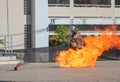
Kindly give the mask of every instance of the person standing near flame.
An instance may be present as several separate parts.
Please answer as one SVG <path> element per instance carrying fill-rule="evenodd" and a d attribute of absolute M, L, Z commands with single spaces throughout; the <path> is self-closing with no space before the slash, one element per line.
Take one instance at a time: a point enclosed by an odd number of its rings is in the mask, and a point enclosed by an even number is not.
<path fill-rule="evenodd" d="M 81 48 L 83 45 L 81 33 L 74 27 L 73 27 L 71 31 L 72 33 L 72 39 L 70 45 L 72 47 L 77 48 Z"/>

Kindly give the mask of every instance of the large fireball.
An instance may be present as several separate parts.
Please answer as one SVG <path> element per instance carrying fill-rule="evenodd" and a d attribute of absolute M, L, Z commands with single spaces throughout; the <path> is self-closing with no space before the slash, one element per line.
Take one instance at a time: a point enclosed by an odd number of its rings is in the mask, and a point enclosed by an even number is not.
<path fill-rule="evenodd" d="M 115 47 L 119 49 L 120 49 L 120 37 L 117 35 L 116 30 L 119 27 L 115 26 L 112 26 L 105 28 L 104 31 L 99 29 L 99 31 L 102 31 L 101 35 L 87 36 L 84 38 L 83 37 L 83 41 L 85 45 L 86 46 L 84 46 L 80 49 L 76 49 L 70 48 L 66 51 L 60 51 L 57 57 L 56 56 L 56 60 L 60 65 L 62 67 L 75 67 L 79 68 L 88 67 L 94 67 L 96 61 L 99 56 L 101 56 L 104 51 L 108 51 L 110 48 Z M 97 27 L 96 29 L 98 30 Z"/>

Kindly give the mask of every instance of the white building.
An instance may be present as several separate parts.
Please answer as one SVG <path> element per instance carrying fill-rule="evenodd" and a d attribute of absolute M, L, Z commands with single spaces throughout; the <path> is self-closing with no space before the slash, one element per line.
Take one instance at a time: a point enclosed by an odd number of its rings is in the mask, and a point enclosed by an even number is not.
<path fill-rule="evenodd" d="M 48 25 L 48 1 L 46 0 L 0 0 L 0 12 L 1 10 L 0 17 L 0 39 L 1 39 L 5 40 L 6 44 L 5 45 L 1 45 L 1 49 L 11 50 L 16 49 L 33 48 L 48 47 L 48 29 L 47 31 Z"/>
<path fill-rule="evenodd" d="M 0 39 L 2 39 L 6 41 L 6 45 L 2 45 L 1 48 L 2 49 L 15 49 L 34 48 L 47 47 L 49 46 L 48 29 L 48 23 L 50 27 L 49 29 L 50 31 L 49 33 L 50 35 L 52 30 L 53 32 L 55 27 L 56 29 L 56 26 L 62 24 L 70 26 L 73 25 L 77 27 L 78 26 L 82 25 L 81 29 L 89 29 L 90 27 L 90 25 L 103 25 L 120 24 L 120 1 L 118 0 L 0 0 L 0 12 L 1 10 L 0 17 Z"/>
<path fill-rule="evenodd" d="M 49 14 L 49 18 L 51 19 L 50 23 L 55 24 L 79 24 L 83 25 L 88 24 L 103 24 L 101 25 L 110 24 L 108 25 L 113 24 L 120 24 L 119 22 L 120 20 L 120 15 L 119 17 L 120 11 L 119 12 L 120 8 L 120 1 L 118 0 L 48 0 L 49 2 L 49 8 L 48 6 Z M 72 23 L 71 21 L 72 19 Z"/>

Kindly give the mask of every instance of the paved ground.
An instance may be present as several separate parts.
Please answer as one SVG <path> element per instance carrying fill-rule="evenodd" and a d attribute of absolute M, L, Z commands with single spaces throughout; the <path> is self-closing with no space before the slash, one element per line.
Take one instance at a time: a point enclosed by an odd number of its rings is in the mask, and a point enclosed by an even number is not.
<path fill-rule="evenodd" d="M 0 82 L 120 82 L 120 61 L 97 61 L 95 67 L 91 68 L 60 68 L 57 63 L 26 63 L 26 64 L 21 66 L 17 71 L 14 71 L 13 69 L 15 65 L 0 65 Z"/>

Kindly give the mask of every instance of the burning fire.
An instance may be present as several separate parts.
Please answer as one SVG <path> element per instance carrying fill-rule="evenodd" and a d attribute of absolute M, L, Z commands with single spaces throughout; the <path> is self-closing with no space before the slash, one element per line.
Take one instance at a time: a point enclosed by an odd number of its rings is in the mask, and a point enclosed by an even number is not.
<path fill-rule="evenodd" d="M 60 52 L 56 58 L 56 60 L 60 65 L 61 67 L 76 68 L 92 67 L 94 67 L 95 64 L 98 57 L 101 56 L 104 51 L 108 51 L 110 48 L 114 47 L 118 49 L 120 49 L 120 38 L 117 34 L 116 32 L 118 27 L 114 25 L 112 26 L 108 27 L 107 26 L 104 30 L 95 28 L 96 30 L 101 31 L 102 31 L 101 35 L 97 35 L 91 36 L 90 35 L 85 37 L 84 39 L 83 37 L 83 41 L 85 45 L 86 46 L 84 46 L 80 49 L 76 49 L 70 48 L 66 51 L 60 51 Z"/>

